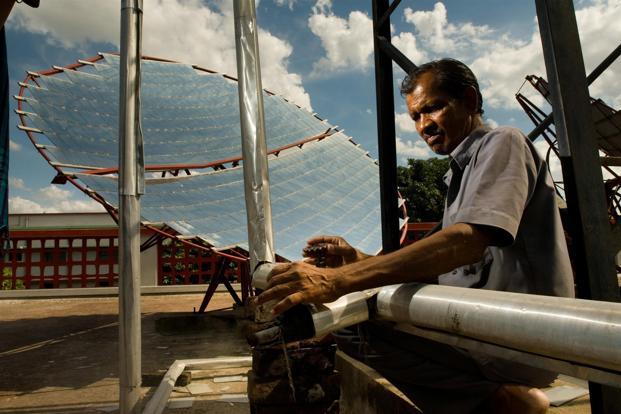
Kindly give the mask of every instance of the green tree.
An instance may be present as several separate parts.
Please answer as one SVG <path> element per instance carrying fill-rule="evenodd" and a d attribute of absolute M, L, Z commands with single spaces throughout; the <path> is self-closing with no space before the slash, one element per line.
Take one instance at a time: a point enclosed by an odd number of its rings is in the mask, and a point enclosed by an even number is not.
<path fill-rule="evenodd" d="M 442 178 L 449 169 L 449 158 L 431 158 L 426 160 L 422 160 L 408 159 L 408 167 L 398 166 L 397 175 L 397 180 L 398 188 L 401 194 L 406 200 L 406 205 L 410 221 L 421 222 L 433 222 L 442 220 L 444 204 L 447 188 Z"/>

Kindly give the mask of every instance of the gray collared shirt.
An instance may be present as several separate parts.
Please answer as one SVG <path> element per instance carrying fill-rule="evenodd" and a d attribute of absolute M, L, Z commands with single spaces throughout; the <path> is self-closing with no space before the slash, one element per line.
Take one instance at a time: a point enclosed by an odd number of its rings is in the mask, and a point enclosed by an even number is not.
<path fill-rule="evenodd" d="M 480 262 L 458 268 L 451 272 L 438 276 L 439 283 L 445 285 L 569 297 L 574 297 L 574 282 L 552 180 L 548 173 L 546 163 L 539 155 L 530 141 L 517 129 L 509 127 L 500 127 L 490 130 L 484 126 L 472 132 L 451 154 L 451 168 L 444 178 L 451 193 L 451 179 L 462 179 L 454 183 L 456 195 L 450 205 L 445 206 L 443 229 L 457 222 L 490 226 L 500 230 L 503 235 L 498 246 L 489 246 Z"/>

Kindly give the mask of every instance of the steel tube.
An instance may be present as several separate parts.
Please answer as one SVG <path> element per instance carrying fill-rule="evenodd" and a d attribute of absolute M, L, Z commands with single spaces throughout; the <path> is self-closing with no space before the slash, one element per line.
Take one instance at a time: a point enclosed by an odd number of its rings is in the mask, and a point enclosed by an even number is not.
<path fill-rule="evenodd" d="M 333 302 L 329 303 L 316 305 L 315 310 L 309 310 L 312 314 L 314 336 L 321 336 L 333 331 L 365 321 L 369 319 L 369 308 L 366 301 L 376 293 L 378 289 L 360 292 L 353 292 L 343 296 Z M 264 263 L 258 267 L 253 274 L 252 283 L 254 287 L 264 290 L 268 287 L 268 276 L 275 265 L 271 263 Z"/>
<path fill-rule="evenodd" d="M 255 0 L 234 0 L 235 33 L 241 128 L 245 199 L 246 203 L 248 230 L 248 238 L 251 273 L 262 263 L 275 261 L 272 226 L 271 209 L 264 118 L 263 95 L 258 47 L 258 29 L 256 23 Z"/>
<path fill-rule="evenodd" d="M 119 113 L 119 175 L 118 184 L 119 206 L 119 385 L 119 405 L 121 414 L 133 414 L 139 411 L 141 376 L 141 331 L 140 308 L 140 204 L 139 197 L 144 189 L 144 185 L 142 141 L 140 125 L 140 67 L 141 49 L 140 42 L 142 18 L 142 0 L 122 0 L 121 21 L 121 51 Z"/>
<path fill-rule="evenodd" d="M 330 332 L 363 322 L 369 319 L 369 308 L 367 300 L 378 291 L 375 290 L 360 292 L 354 292 L 343 296 L 333 302 L 317 306 L 317 312 L 312 313 L 312 318 L 316 337 L 322 336 Z"/>
<path fill-rule="evenodd" d="M 370 315 L 368 299 L 375 294 L 376 290 L 360 292 L 355 292 L 342 296 L 334 302 L 312 306 L 304 305 L 299 305 L 279 316 L 275 324 L 265 329 L 248 335 L 247 339 L 251 346 L 270 345 L 281 340 L 291 342 L 309 339 L 316 337 L 321 337 L 331 332 L 368 320 Z"/>
<path fill-rule="evenodd" d="M 532 353 L 598 367 L 603 369 L 621 371 L 621 304 L 606 302 L 472 289 L 433 285 L 406 284 L 383 287 L 377 297 L 378 317 L 398 322 L 407 322 L 416 326 L 453 333 L 461 336 Z"/>

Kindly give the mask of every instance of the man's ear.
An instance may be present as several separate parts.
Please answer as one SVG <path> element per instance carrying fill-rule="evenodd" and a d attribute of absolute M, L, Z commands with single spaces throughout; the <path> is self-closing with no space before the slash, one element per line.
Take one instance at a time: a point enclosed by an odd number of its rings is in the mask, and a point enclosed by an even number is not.
<path fill-rule="evenodd" d="M 472 86 L 468 86 L 464 91 L 463 100 L 468 110 L 473 114 L 477 112 L 478 108 L 479 100 L 478 95 L 476 89 Z"/>

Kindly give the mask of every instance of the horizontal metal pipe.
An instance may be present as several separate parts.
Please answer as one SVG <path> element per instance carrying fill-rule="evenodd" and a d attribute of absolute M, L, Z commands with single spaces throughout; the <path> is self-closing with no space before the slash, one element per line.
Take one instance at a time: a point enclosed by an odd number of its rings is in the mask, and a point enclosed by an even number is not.
<path fill-rule="evenodd" d="M 554 358 L 517 350 L 499 345 L 492 344 L 450 333 L 418 327 L 408 323 L 396 324 L 394 329 L 442 343 L 489 356 L 538 368 L 553 372 L 587 380 L 594 382 L 618 387 L 621 386 L 621 373 L 564 360 L 560 358 Z"/>
<path fill-rule="evenodd" d="M 620 376 L 615 372 L 621 372 L 621 304 L 616 303 L 443 286 L 416 284 L 390 285 L 381 289 L 350 293 L 331 303 L 308 307 L 309 317 L 302 318 L 293 324 L 289 322 L 279 327 L 285 331 L 292 325 L 299 332 L 311 332 L 318 336 L 373 318 L 389 320 L 399 323 L 397 328 L 418 335 L 423 332 L 425 337 L 469 349 L 598 382 L 621 385 Z M 263 289 L 267 288 L 267 278 L 275 264 L 263 264 L 254 273 L 253 286 Z M 368 300 L 377 293 L 377 314 L 370 315 Z M 314 326 L 300 329 L 300 324 L 309 324 L 309 320 Z M 292 336 L 283 331 L 284 338 Z"/>
<path fill-rule="evenodd" d="M 333 302 L 316 306 L 317 311 L 312 314 L 315 336 L 321 336 L 333 331 L 340 329 L 365 321 L 369 319 L 369 308 L 367 300 L 375 294 L 378 290 L 370 290 L 372 291 L 355 292 L 345 295 Z"/>
<path fill-rule="evenodd" d="M 537 354 L 616 371 L 621 371 L 621 304 L 617 303 L 484 290 L 420 284 L 402 284 L 382 288 L 377 297 L 378 317 L 397 322 L 406 322 L 418 326 L 457 334 L 461 336 Z"/>
<path fill-rule="evenodd" d="M 284 336 L 294 340 L 308 339 L 311 337 L 318 337 L 333 331 L 365 321 L 369 319 L 369 308 L 366 301 L 377 293 L 377 289 L 360 292 L 354 292 L 343 296 L 333 302 L 324 304 L 320 304 L 313 307 L 307 307 L 307 316 L 310 312 L 310 318 L 303 317 L 303 320 L 293 322 L 294 326 L 298 323 L 307 323 L 303 321 L 312 321 L 313 326 L 308 329 L 300 329 L 298 332 L 310 335 L 308 338 L 301 338 L 296 335 L 291 336 L 284 332 Z M 257 288 L 264 290 L 268 287 L 268 276 L 276 264 L 270 263 L 263 263 L 253 272 L 252 285 Z M 274 335 L 275 329 L 271 327 L 266 330 L 253 334 L 252 339 L 256 344 L 260 344 L 271 341 Z M 286 314 L 282 324 L 282 329 L 286 330 L 291 323 L 287 320 Z"/>

